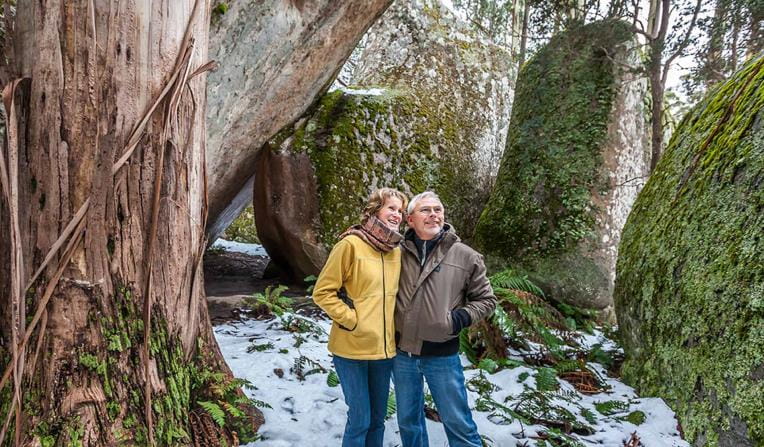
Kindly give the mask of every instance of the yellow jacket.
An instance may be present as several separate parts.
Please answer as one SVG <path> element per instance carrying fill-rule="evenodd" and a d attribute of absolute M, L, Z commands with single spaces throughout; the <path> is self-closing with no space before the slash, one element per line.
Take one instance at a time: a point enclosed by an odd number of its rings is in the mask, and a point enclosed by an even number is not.
<path fill-rule="evenodd" d="M 345 358 L 361 360 L 371 360 L 391 358 L 395 355 L 394 309 L 400 273 L 401 259 L 400 247 L 386 253 L 379 252 L 356 235 L 350 235 L 339 241 L 332 250 L 316 282 L 313 293 L 313 300 L 333 319 L 328 348 L 330 352 Z M 346 290 L 349 304 L 343 301 L 337 294 L 343 286 Z"/>

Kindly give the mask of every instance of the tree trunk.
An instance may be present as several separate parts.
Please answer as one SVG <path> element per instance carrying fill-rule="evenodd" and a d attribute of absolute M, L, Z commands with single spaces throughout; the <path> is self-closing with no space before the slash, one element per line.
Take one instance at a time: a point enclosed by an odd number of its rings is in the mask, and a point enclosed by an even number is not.
<path fill-rule="evenodd" d="M 207 116 L 209 135 L 209 157 L 208 162 L 210 210 L 207 232 L 211 241 L 224 230 L 251 200 L 256 155 L 263 145 L 279 131 L 302 115 L 321 94 L 326 91 L 344 62 L 368 28 L 391 4 L 393 0 L 319 0 L 307 2 L 303 0 L 270 0 L 253 2 L 229 1 L 230 9 L 221 16 L 212 31 L 211 56 L 222 65 L 211 77 L 211 87 L 208 92 L 210 105 Z"/>
<path fill-rule="evenodd" d="M 749 59 L 757 56 L 764 52 L 764 29 L 761 24 L 764 24 L 764 4 L 760 1 L 752 1 L 749 3 L 750 17 L 750 26 L 747 53 L 746 55 L 748 60 Z"/>
<path fill-rule="evenodd" d="M 530 8 L 531 0 L 526 0 L 523 7 L 522 26 L 519 55 L 518 60 L 518 74 L 520 69 L 522 69 L 526 57 L 529 26 Z"/>
<path fill-rule="evenodd" d="M 10 174 L 4 183 L 5 200 L 0 200 L 0 285 L 0 363 L 4 371 L 13 357 L 18 358 L 10 382 L 1 390 L 0 424 L 13 412 L 18 445 L 216 445 L 223 437 L 229 445 L 236 441 L 234 417 L 221 431 L 199 407 L 196 401 L 233 402 L 241 397 L 213 337 L 204 297 L 201 259 L 205 244 L 205 74 L 192 76 L 206 62 L 210 3 L 203 0 L 124 1 L 90 0 L 19 0 L 13 38 L 17 51 L 10 71 L 30 79 L 18 85 L 15 106 L 7 110 L 9 136 L 16 132 L 18 143 L 9 138 L 3 156 L 9 171 L 18 168 L 18 181 Z M 77 222 L 82 211 L 83 219 L 25 294 L 26 285 L 70 222 Z M 15 356 L 2 355 L 15 350 L 11 331 L 22 335 L 26 329 L 33 334 L 27 346 Z M 20 411 L 13 410 L 10 397 L 15 383 L 20 385 Z M 43 309 L 34 331 L 23 314 L 30 315 Z M 125 164 L 117 160 L 129 152 L 130 141 L 137 145 Z M 17 217 L 20 238 L 14 239 L 10 225 Z M 17 190 L 18 212 L 6 193 Z M 15 256 L 22 261 L 16 266 L 5 261 Z M 161 97 L 153 113 L 148 110 Z"/>
<path fill-rule="evenodd" d="M 663 146 L 663 114 L 664 92 L 664 86 L 661 79 L 662 67 L 660 59 L 648 62 L 648 75 L 650 83 L 651 103 L 651 149 L 650 172 L 653 172 L 661 155 Z M 651 50 L 650 58 L 660 57 L 661 51 L 658 47 L 658 42 L 654 41 L 650 44 Z M 662 41 L 660 45 L 662 48 Z"/>

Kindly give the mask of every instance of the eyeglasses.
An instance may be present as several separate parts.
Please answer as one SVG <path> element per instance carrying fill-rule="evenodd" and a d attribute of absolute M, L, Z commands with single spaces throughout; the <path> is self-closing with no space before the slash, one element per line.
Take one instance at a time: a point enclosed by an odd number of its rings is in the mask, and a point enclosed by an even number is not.
<path fill-rule="evenodd" d="M 436 206 L 434 207 L 423 207 L 417 210 L 416 212 L 426 216 L 432 214 L 441 215 L 444 213 L 444 209 L 442 207 Z"/>

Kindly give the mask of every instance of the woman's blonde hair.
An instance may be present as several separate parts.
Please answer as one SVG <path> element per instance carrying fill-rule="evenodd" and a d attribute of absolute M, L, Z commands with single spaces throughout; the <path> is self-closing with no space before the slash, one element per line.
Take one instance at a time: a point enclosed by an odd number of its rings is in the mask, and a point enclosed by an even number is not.
<path fill-rule="evenodd" d="M 368 198 L 364 209 L 361 216 L 361 223 L 365 224 L 371 216 L 376 215 L 390 197 L 398 198 L 402 203 L 402 212 L 405 211 L 408 203 L 408 199 L 405 194 L 393 188 L 379 188 L 371 193 Z"/>

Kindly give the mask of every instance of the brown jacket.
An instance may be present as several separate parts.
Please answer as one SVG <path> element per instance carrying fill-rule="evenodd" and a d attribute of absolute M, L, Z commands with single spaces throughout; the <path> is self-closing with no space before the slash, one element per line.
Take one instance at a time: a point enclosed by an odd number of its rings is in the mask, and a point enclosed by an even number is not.
<path fill-rule="evenodd" d="M 481 255 L 461 241 L 450 226 L 446 223 L 445 232 L 431 255 L 427 256 L 424 266 L 420 265 L 419 254 L 413 239 L 413 230 L 409 230 L 402 244 L 401 273 L 395 311 L 395 322 L 397 347 L 403 351 L 417 355 L 448 355 L 458 352 L 458 334 L 453 334 L 451 311 L 461 307 L 470 315 L 472 324 L 491 314 L 496 306 L 496 298 L 486 275 L 486 269 Z"/>

